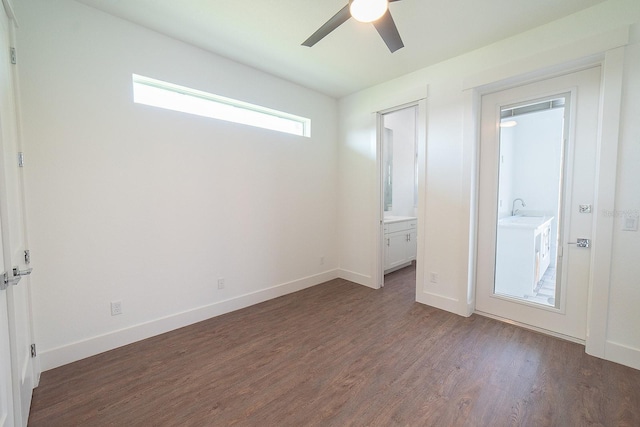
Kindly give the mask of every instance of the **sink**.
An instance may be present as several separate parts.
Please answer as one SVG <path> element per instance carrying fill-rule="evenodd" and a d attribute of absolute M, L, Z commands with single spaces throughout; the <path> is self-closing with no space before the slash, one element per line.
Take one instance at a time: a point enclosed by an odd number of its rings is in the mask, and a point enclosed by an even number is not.
<path fill-rule="evenodd" d="M 532 224 L 539 223 L 543 217 L 544 216 L 511 216 L 513 217 L 508 217 L 502 220 L 501 221 L 513 223 Z"/>
<path fill-rule="evenodd" d="M 511 217 L 506 217 L 499 220 L 498 223 L 500 226 L 515 227 L 527 227 L 536 228 L 552 220 L 554 218 L 550 216 L 509 216 Z"/>

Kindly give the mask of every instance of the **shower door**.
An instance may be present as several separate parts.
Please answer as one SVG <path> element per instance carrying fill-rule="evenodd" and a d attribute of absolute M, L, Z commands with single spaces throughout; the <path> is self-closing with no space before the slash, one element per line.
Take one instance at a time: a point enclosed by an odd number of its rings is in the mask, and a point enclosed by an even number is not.
<path fill-rule="evenodd" d="M 586 320 L 590 259 L 590 248 L 579 239 L 590 239 L 592 222 L 591 208 L 594 201 L 595 172 L 599 106 L 600 66 L 546 80 L 482 96 L 482 122 L 480 147 L 476 309 L 479 313 L 515 322 L 579 341 L 586 339 Z"/>

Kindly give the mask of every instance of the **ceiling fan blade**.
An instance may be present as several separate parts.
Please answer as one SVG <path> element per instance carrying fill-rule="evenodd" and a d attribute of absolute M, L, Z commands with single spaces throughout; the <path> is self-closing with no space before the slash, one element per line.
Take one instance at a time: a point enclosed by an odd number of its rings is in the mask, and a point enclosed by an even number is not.
<path fill-rule="evenodd" d="M 373 22 L 373 24 L 387 46 L 392 53 L 405 46 L 403 43 L 395 23 L 388 9 L 381 18 Z"/>
<path fill-rule="evenodd" d="M 351 17 L 349 9 L 349 4 L 348 4 L 338 12 L 324 24 L 306 40 L 301 45 L 311 47 L 338 27 L 345 22 Z"/>

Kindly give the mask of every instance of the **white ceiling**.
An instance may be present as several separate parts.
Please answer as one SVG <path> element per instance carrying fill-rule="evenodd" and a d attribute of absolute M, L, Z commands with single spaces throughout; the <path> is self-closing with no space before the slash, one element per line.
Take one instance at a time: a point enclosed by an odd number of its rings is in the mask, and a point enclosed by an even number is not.
<path fill-rule="evenodd" d="M 371 24 L 363 24 L 351 19 L 311 48 L 301 46 L 302 42 L 346 4 L 347 0 L 76 0 L 85 4 L 207 50 L 289 80 L 337 98 L 456 56 L 590 7 L 605 0 L 405 0 L 391 3 L 389 8 L 406 47 L 391 54 Z"/>

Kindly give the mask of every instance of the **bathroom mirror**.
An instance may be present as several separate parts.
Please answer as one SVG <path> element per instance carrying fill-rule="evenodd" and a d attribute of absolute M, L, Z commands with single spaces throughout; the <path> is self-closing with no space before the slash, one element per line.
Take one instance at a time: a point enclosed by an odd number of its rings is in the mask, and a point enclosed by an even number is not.
<path fill-rule="evenodd" d="M 382 158 L 384 163 L 383 172 L 383 203 L 384 211 L 387 212 L 392 211 L 393 187 L 393 130 L 384 127 L 382 146 L 383 152 Z"/>

